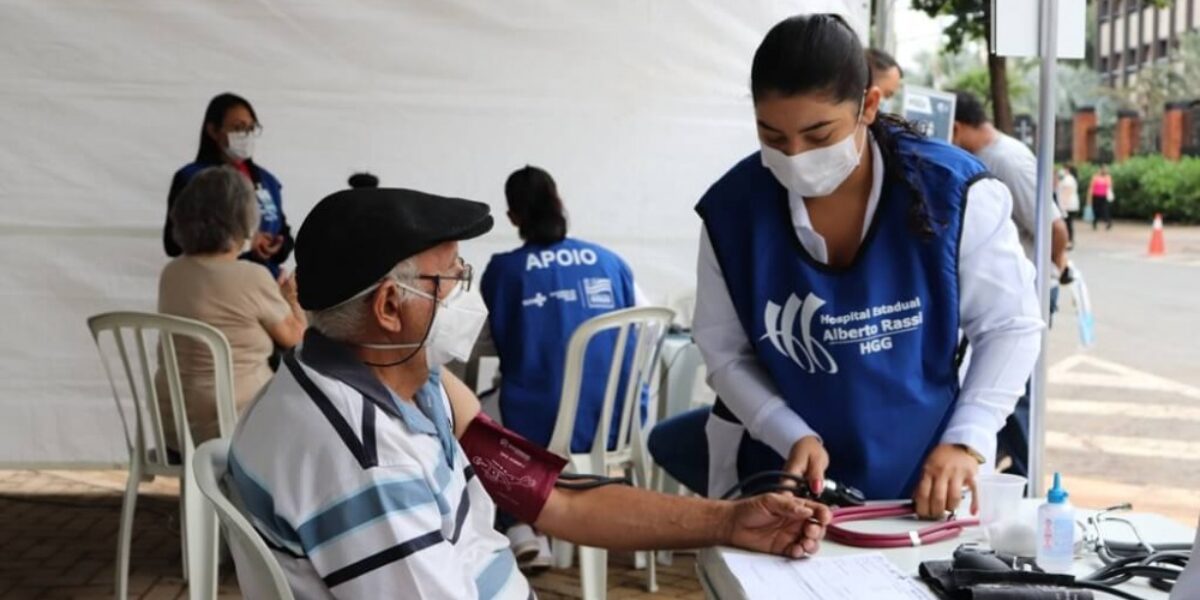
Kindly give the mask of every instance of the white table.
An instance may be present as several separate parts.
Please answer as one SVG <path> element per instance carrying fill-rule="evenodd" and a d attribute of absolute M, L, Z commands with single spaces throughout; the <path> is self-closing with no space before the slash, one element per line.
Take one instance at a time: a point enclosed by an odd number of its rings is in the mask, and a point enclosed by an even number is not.
<path fill-rule="evenodd" d="M 977 528 L 971 528 L 955 539 L 920 547 L 879 550 L 855 548 L 829 542 L 823 543 L 819 556 L 838 556 L 871 552 L 880 552 L 902 571 L 916 577 L 921 562 L 932 560 L 948 560 L 959 545 L 968 542 L 983 542 L 983 532 Z M 737 549 L 718 547 L 703 550 L 698 554 L 697 569 L 701 581 L 709 598 L 717 600 L 741 600 L 748 597 L 725 562 L 725 557 L 734 554 L 750 554 Z M 1134 523 L 1148 543 L 1191 543 L 1196 534 L 1194 530 L 1160 515 L 1148 513 L 1127 513 L 1120 515 Z M 853 523 L 848 525 L 859 531 L 878 533 L 905 532 L 920 524 L 913 521 L 893 519 Z M 1120 588 L 1147 599 L 1166 599 L 1168 595 L 1149 586 L 1144 579 L 1136 579 Z M 1094 555 L 1087 555 L 1076 559 L 1074 573 L 1078 576 L 1088 575 L 1101 567 L 1103 563 Z M 1105 536 L 1109 541 L 1136 542 L 1128 527 L 1110 524 L 1103 527 Z M 1089 511 L 1077 511 L 1077 519 L 1081 520 Z"/>

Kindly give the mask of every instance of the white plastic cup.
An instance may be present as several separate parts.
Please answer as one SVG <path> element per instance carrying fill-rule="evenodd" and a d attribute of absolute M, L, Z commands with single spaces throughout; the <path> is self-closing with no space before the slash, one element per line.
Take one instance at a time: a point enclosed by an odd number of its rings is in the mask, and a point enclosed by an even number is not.
<path fill-rule="evenodd" d="M 1006 521 L 1019 520 L 1021 516 L 1021 504 L 1027 480 L 1017 475 L 989 473 L 977 477 L 976 486 L 979 496 L 979 514 L 980 524 L 990 542 L 992 542 L 992 530 L 994 525 L 998 525 Z"/>

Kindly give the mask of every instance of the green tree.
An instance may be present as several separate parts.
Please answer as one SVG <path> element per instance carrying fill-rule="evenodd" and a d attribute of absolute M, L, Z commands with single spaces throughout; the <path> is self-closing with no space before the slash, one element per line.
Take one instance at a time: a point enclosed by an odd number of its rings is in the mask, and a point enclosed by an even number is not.
<path fill-rule="evenodd" d="M 991 106 L 992 92 L 991 94 L 990 74 L 982 63 L 958 74 L 955 78 L 950 80 L 949 85 L 950 89 L 968 91 L 984 101 L 985 106 Z M 1031 98 L 1031 88 L 1020 72 L 1014 73 L 1011 64 L 1006 79 L 1008 84 L 1007 94 L 1013 107 L 1024 108 L 1025 101 Z"/>
<path fill-rule="evenodd" d="M 956 54 L 968 40 L 981 40 L 989 43 L 991 0 L 912 0 L 912 8 L 924 12 L 931 17 L 950 15 L 956 17 L 944 31 L 945 40 L 944 51 Z M 987 60 L 988 84 L 989 93 L 985 94 L 983 98 L 990 98 L 992 102 L 994 124 L 1003 131 L 1011 134 L 1013 127 L 1011 103 L 1008 93 L 1007 62 L 1004 57 L 994 55 L 989 51 Z"/>

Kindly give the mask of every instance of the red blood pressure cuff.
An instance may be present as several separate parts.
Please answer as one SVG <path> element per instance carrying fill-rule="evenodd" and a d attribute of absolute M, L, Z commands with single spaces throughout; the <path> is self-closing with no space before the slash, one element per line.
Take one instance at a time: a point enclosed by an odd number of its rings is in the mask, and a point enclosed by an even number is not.
<path fill-rule="evenodd" d="M 481 412 L 471 422 L 459 441 L 471 465 L 499 509 L 512 514 L 522 522 L 531 524 L 536 521 L 567 461 L 563 458 L 502 427 Z"/>

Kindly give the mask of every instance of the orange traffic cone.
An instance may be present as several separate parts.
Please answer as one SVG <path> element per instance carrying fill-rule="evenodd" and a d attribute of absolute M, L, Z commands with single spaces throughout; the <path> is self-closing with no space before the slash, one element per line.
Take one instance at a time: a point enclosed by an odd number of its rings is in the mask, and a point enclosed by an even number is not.
<path fill-rule="evenodd" d="M 1161 256 L 1165 254 L 1165 245 L 1162 218 L 1160 213 L 1156 213 L 1154 218 L 1152 234 L 1149 246 L 1149 255 L 1154 256 Z"/>

